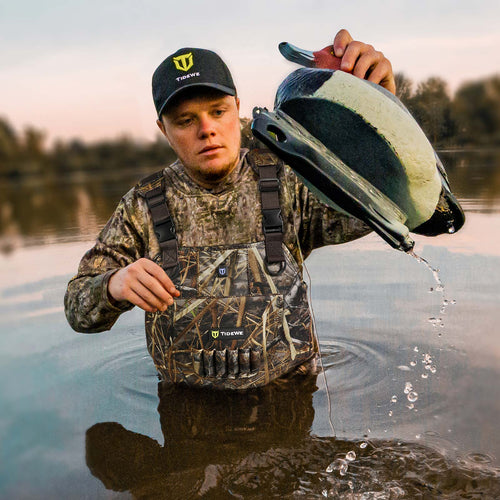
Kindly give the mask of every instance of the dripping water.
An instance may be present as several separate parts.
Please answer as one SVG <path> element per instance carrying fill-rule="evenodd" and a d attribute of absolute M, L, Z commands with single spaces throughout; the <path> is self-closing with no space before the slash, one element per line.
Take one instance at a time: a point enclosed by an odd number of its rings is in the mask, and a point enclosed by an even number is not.
<path fill-rule="evenodd" d="M 440 315 L 445 314 L 447 307 L 451 304 L 456 304 L 455 300 L 448 300 L 445 296 L 445 287 L 439 274 L 439 269 L 431 266 L 427 260 L 417 254 L 412 249 L 406 252 L 420 263 L 424 265 L 431 273 L 436 284 L 428 290 L 432 293 L 436 292 L 441 294 Z M 419 347 L 415 346 L 413 349 L 415 359 L 409 361 L 409 367 L 397 367 L 401 369 L 404 368 L 408 371 L 416 368 L 420 363 L 423 370 L 419 379 L 427 379 L 430 374 L 435 374 L 437 370 L 430 353 L 419 353 Z M 350 450 L 343 456 L 338 456 L 330 463 L 326 469 L 327 473 L 335 472 L 341 476 L 346 476 L 351 463 L 356 460 L 357 456 L 354 450 Z M 404 385 L 402 399 L 409 410 L 417 411 L 416 404 L 419 398 L 419 393 L 410 381 L 406 381 Z M 431 317 L 428 320 L 432 327 L 442 329 L 444 325 L 442 317 Z M 395 393 L 391 398 L 390 402 L 393 409 L 400 399 Z M 388 412 L 388 416 L 392 418 L 395 413 L 391 408 Z M 362 449 L 368 444 L 364 442 L 360 446 Z M 419 440 L 422 436 L 418 434 L 414 437 Z M 441 337 L 441 332 L 437 334 Z"/>
<path fill-rule="evenodd" d="M 439 275 L 439 269 L 432 267 L 427 260 L 415 253 L 413 249 L 406 253 L 411 256 L 417 260 L 417 262 L 421 263 L 427 267 L 432 274 L 436 284 L 435 286 L 430 288 L 429 292 L 438 292 L 442 294 L 442 302 L 440 308 L 440 313 L 444 314 L 448 305 L 457 303 L 455 301 L 446 299 L 444 291 L 445 291 L 444 285 Z M 442 318 L 437 318 L 433 317 L 429 318 L 429 322 L 434 326 L 439 327 L 444 327 L 442 320 Z"/>

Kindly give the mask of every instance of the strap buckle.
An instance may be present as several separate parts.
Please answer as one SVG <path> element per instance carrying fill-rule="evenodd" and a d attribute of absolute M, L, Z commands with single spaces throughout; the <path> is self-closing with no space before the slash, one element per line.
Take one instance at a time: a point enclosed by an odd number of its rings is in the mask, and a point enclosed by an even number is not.
<path fill-rule="evenodd" d="M 283 224 L 281 212 L 280 207 L 275 209 L 262 209 L 263 220 L 262 221 L 264 234 L 273 233 L 283 232 Z"/>
<path fill-rule="evenodd" d="M 172 217 L 168 217 L 168 218 L 161 222 L 154 224 L 154 230 L 159 242 L 160 243 L 174 239 L 176 236 L 175 227 L 171 218 Z"/>

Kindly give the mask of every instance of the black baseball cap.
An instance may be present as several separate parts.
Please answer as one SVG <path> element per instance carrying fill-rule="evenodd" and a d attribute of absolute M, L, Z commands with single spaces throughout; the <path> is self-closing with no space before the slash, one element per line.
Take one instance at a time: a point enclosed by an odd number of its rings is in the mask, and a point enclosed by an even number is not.
<path fill-rule="evenodd" d="M 186 88 L 201 86 L 217 89 L 231 96 L 236 95 L 236 89 L 232 77 L 228 68 L 221 58 L 213 51 L 199 48 L 181 48 L 162 62 L 155 71 L 152 78 L 152 88 L 154 103 L 159 118 L 170 100 Z"/>

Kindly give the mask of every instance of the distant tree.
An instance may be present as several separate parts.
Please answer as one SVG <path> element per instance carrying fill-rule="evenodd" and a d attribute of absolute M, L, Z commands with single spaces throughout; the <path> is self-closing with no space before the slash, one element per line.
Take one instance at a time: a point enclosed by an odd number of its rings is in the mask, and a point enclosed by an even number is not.
<path fill-rule="evenodd" d="M 20 169 L 31 174 L 40 173 L 44 172 L 46 163 L 45 142 L 46 136 L 44 132 L 32 126 L 25 127 L 25 129 L 20 141 L 20 146 L 21 146 L 18 164 L 18 169 Z"/>
<path fill-rule="evenodd" d="M 45 133 L 31 126 L 30 126 L 25 129 L 24 133 L 23 142 L 23 149 L 26 156 L 37 159 L 41 158 L 44 154 L 44 144 L 46 136 Z"/>
<path fill-rule="evenodd" d="M 470 144 L 485 144 L 490 143 L 500 144 L 500 76 L 498 75 L 489 78 L 474 82 L 469 82 L 460 86 L 455 95 L 453 103 L 453 116 L 457 123 L 457 135 L 460 142 Z"/>
<path fill-rule="evenodd" d="M 411 99 L 413 95 L 413 81 L 402 72 L 395 73 L 396 91 L 396 96 L 407 106 L 409 106 Z"/>
<path fill-rule="evenodd" d="M 410 99 L 409 106 L 412 113 L 421 126 L 431 142 L 435 145 L 443 143 L 453 135 L 455 127 L 451 117 L 451 100 L 448 91 L 446 82 L 438 77 L 430 77 L 430 78 L 418 84 L 415 95 Z"/>
<path fill-rule="evenodd" d="M 14 162 L 19 153 L 19 147 L 17 134 L 13 128 L 7 120 L 3 118 L 0 118 L 0 175 L 4 175 L 12 171 Z"/>

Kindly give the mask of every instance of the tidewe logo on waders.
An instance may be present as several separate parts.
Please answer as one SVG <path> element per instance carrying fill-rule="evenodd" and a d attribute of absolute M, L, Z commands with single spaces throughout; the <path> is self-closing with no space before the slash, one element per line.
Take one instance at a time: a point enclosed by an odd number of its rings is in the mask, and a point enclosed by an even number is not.
<path fill-rule="evenodd" d="M 188 71 L 193 65 L 193 57 L 192 52 L 188 52 L 190 53 L 183 54 L 176 57 L 173 57 L 173 61 L 176 68 L 177 69 L 181 71 Z"/>
<path fill-rule="evenodd" d="M 212 338 L 217 339 L 219 335 L 219 330 L 211 330 L 211 334 Z"/>

